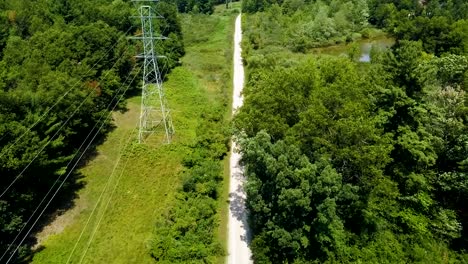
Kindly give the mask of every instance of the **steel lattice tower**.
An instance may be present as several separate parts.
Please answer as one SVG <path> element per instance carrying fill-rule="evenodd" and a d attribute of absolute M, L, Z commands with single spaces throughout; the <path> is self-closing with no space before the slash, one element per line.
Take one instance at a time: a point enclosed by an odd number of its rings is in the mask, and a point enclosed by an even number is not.
<path fill-rule="evenodd" d="M 139 16 L 141 20 L 142 30 L 142 36 L 133 38 L 142 40 L 144 50 L 142 54 L 136 57 L 144 59 L 144 66 L 142 91 L 141 110 L 139 132 L 139 142 L 141 143 L 145 135 L 153 133 L 157 127 L 163 125 L 165 132 L 165 139 L 167 143 L 171 143 L 171 138 L 175 131 L 173 126 L 169 108 L 164 95 L 163 85 L 161 73 L 159 70 L 157 59 L 165 56 L 157 56 L 155 49 L 155 40 L 162 40 L 167 38 L 160 36 L 155 36 L 152 20 L 157 17 L 153 15 L 153 8 L 148 5 L 141 5 L 139 8 Z M 137 0 L 133 2 L 156 2 L 151 0 L 146 1 Z"/>

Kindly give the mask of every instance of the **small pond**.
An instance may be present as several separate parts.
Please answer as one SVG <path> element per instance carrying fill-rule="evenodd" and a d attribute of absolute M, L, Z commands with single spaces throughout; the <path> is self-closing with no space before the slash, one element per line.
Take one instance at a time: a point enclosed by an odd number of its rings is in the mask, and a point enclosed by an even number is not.
<path fill-rule="evenodd" d="M 391 38 L 385 37 L 383 38 L 379 38 L 377 39 L 360 41 L 361 55 L 359 61 L 364 62 L 370 62 L 370 52 L 372 48 L 372 46 L 377 47 L 380 49 L 387 49 L 391 47 L 395 42 L 395 40 Z"/>
<path fill-rule="evenodd" d="M 364 62 L 370 62 L 370 52 L 373 45 L 381 49 L 387 49 L 391 47 L 396 41 L 392 38 L 383 36 L 378 38 L 368 39 L 363 39 L 356 41 L 360 45 L 361 55 L 359 61 Z M 339 56 L 346 56 L 348 51 L 351 47 L 352 43 L 347 44 L 337 45 L 313 49 L 310 51 L 314 54 L 323 54 Z"/>

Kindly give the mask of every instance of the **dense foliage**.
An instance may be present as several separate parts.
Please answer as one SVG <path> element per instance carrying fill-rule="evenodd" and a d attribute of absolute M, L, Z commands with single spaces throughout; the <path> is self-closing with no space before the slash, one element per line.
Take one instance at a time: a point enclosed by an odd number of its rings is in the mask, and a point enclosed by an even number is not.
<path fill-rule="evenodd" d="M 154 238 L 152 244 L 151 254 L 159 263 L 213 263 L 216 257 L 224 255 L 222 246 L 215 237 L 219 220 L 217 215 L 218 201 L 221 192 L 220 188 L 223 178 L 223 169 L 221 161 L 228 151 L 229 136 L 226 125 L 223 121 L 224 107 L 217 108 L 206 108 L 203 117 L 204 121 L 197 130 L 197 137 L 194 143 L 190 148 L 184 161 L 185 170 L 183 174 L 182 188 L 176 195 L 175 205 L 157 224 Z"/>
<path fill-rule="evenodd" d="M 104 135 L 111 127 L 111 121 L 105 118 L 115 104 L 117 109 L 124 108 L 124 102 L 116 103 L 128 85 L 132 91 L 137 88 L 138 82 L 130 83 L 137 75 L 134 56 L 141 45 L 127 42 L 127 35 L 138 34 L 138 21 L 128 20 L 137 11 L 130 3 L 122 1 L 70 1 L 36 0 L 32 1 L 0 1 L 0 169 L 0 250 L 2 254 L 10 246 L 14 249 L 19 240 L 14 245 L 10 244 L 28 219 L 39 202 L 59 176 L 68 172 L 67 164 L 72 160 L 79 147 L 85 141 L 87 145 L 92 137 L 87 137 L 93 127 L 103 126 L 97 137 Z M 167 24 L 159 23 L 158 30 L 172 38 L 167 42 L 158 49 L 167 55 L 168 68 L 176 65 L 183 52 L 180 26 L 177 20 L 175 7 L 161 2 L 158 7 L 160 13 L 169 18 Z M 73 196 L 74 180 L 66 183 L 59 195 L 66 197 Z M 5 189 L 21 174 L 18 180 L 3 194 Z"/>
<path fill-rule="evenodd" d="M 249 16 L 249 23 L 245 23 L 244 27 L 245 36 L 252 44 L 252 49 L 261 49 L 273 45 L 285 46 L 293 51 L 300 52 L 304 52 L 313 47 L 323 46 L 347 42 L 363 37 L 369 37 L 368 19 L 369 15 L 369 11 L 366 0 L 334 1 L 320 1 L 286 0 L 280 6 L 276 3 L 270 6 L 266 1 L 243 1 L 243 10 L 249 12 L 262 11 Z M 264 5 L 268 5 L 267 9 Z"/>
<path fill-rule="evenodd" d="M 447 52 L 457 54 L 466 54 L 468 51 L 468 3 L 462 0 L 444 1 L 435 0 L 419 2 L 417 1 L 377 1 L 371 0 L 369 6 L 371 15 L 370 22 L 380 27 L 386 28 L 389 32 L 394 34 L 398 39 L 415 40 L 421 40 L 425 51 L 433 54 L 440 55 Z"/>
<path fill-rule="evenodd" d="M 369 2 L 371 23 L 378 21 L 377 9 L 392 5 L 398 13 L 411 12 L 412 16 L 406 19 L 393 17 L 392 24 L 398 43 L 389 51 L 372 50 L 372 63 L 358 63 L 347 57 L 302 57 L 296 60 L 281 60 L 282 55 L 268 56 L 261 51 L 269 50 L 276 40 L 261 27 L 259 31 L 247 25 L 263 19 L 268 20 L 275 12 L 269 11 L 279 8 L 284 11 L 285 0 L 281 7 L 273 5 L 261 13 L 247 16 L 246 26 L 250 31 L 245 36 L 262 35 L 264 46 L 255 47 L 259 52 L 251 52 L 257 43 L 254 38 L 246 39 L 244 45 L 249 74 L 245 92 L 245 104 L 235 121 L 247 177 L 247 203 L 253 235 L 252 246 L 254 262 L 260 263 L 465 263 L 468 259 L 466 254 L 468 221 L 465 205 L 468 201 L 467 177 L 468 151 L 468 64 L 466 19 L 457 11 L 466 7 L 463 1 L 449 2 L 457 7 L 441 10 L 444 6 L 435 1 L 427 1 L 408 6 L 399 6 L 403 1 L 388 4 L 381 1 Z M 437 33 L 436 26 L 442 26 L 444 34 Z M 436 19 L 432 16 L 437 10 L 441 12 Z M 298 22 L 292 22 L 285 27 L 294 27 Z M 305 27 L 305 31 L 312 32 L 311 27 Z M 281 31 L 284 26 L 277 24 Z"/>

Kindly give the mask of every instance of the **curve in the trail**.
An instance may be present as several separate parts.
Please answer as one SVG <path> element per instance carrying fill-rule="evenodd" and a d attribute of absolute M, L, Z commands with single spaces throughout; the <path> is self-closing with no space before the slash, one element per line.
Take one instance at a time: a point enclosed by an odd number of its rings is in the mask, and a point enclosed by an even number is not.
<path fill-rule="evenodd" d="M 228 264 L 246 264 L 253 263 L 251 259 L 251 252 L 249 247 L 250 237 L 247 221 L 247 214 L 245 206 L 245 202 L 246 196 L 243 188 L 243 184 L 245 180 L 242 167 L 239 164 L 240 154 L 236 152 L 236 145 L 234 141 L 232 144 L 230 162 L 230 179 L 229 200 L 228 251 Z M 242 38 L 241 25 L 241 14 L 236 19 L 235 25 L 234 42 L 234 60 L 233 93 L 233 114 L 243 104 L 242 91 L 244 84 L 244 71 L 241 54 L 241 42 Z"/>

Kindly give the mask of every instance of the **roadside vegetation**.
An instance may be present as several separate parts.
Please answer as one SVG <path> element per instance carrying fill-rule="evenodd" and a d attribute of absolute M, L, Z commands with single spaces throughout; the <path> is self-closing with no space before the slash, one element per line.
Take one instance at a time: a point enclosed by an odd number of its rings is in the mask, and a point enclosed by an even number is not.
<path fill-rule="evenodd" d="M 184 33 L 188 55 L 183 58 L 183 65 L 190 67 L 191 72 L 184 72 L 183 78 L 189 83 L 194 82 L 203 93 L 202 97 L 196 99 L 199 118 L 205 121 L 199 123 L 194 139 L 189 144 L 183 161 L 182 186 L 176 195 L 174 206 L 166 212 L 157 224 L 151 250 L 152 257 L 161 263 L 210 263 L 223 262 L 225 254 L 224 244 L 218 238 L 225 236 L 217 232 L 225 232 L 225 228 L 220 228 L 220 222 L 223 218 L 222 212 L 226 206 L 228 178 L 224 175 L 225 158 L 229 150 L 230 134 L 228 123 L 231 95 L 232 40 L 235 16 L 239 13 L 237 9 L 227 10 L 222 7 L 213 15 L 188 15 L 183 17 L 185 28 Z"/>
<path fill-rule="evenodd" d="M 468 220 L 465 205 L 468 199 L 467 179 L 468 85 L 468 19 L 467 4 L 463 1 L 318 1 L 243 1 L 243 9 L 250 13 L 244 20 L 245 36 L 243 46 L 248 75 L 244 95 L 244 105 L 235 120 L 236 134 L 240 145 L 247 176 L 247 200 L 253 237 L 251 246 L 255 263 L 466 263 Z M 336 43 L 338 18 L 340 6 L 361 6 L 352 10 L 366 20 L 356 20 L 356 16 L 342 16 L 343 23 L 353 25 L 348 32 L 352 35 L 372 26 L 396 37 L 396 44 L 388 50 L 372 49 L 370 63 L 357 62 L 353 49 L 345 56 L 315 56 L 309 47 Z M 303 29 L 304 35 L 288 34 L 295 28 Z M 296 49 L 296 40 L 306 44 L 305 49 Z M 314 12 L 310 19 L 304 14 Z M 315 23 L 326 23 L 317 28 Z"/>

